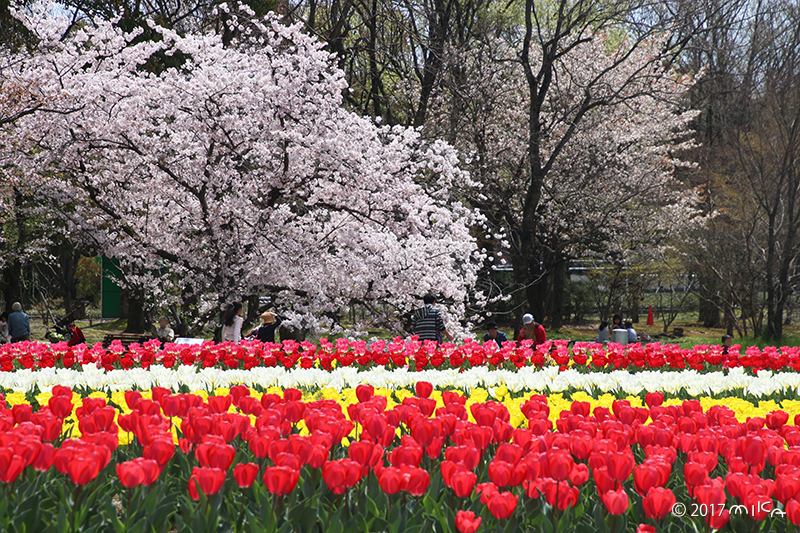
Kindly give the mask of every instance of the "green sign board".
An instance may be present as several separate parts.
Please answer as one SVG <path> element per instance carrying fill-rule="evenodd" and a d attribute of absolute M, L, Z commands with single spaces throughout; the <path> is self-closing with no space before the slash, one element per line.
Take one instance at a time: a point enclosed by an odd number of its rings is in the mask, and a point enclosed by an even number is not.
<path fill-rule="evenodd" d="M 115 280 L 120 276 L 119 264 L 117 260 L 108 258 L 103 256 L 101 259 L 102 271 L 102 281 L 101 318 L 119 318 L 121 314 L 121 291 L 119 286 Z"/>

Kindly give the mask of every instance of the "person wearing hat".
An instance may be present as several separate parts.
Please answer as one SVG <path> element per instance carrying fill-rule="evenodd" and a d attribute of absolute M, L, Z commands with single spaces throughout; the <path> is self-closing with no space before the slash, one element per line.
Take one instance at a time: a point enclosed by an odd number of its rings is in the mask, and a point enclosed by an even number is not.
<path fill-rule="evenodd" d="M 30 321 L 29 315 L 23 312 L 21 304 L 15 301 L 12 305 L 12 311 L 8 318 L 8 327 L 10 340 L 12 343 L 24 341 L 29 341 L 31 336 Z"/>
<path fill-rule="evenodd" d="M 275 343 L 275 332 L 282 322 L 282 318 L 272 312 L 265 312 L 261 314 L 262 324 L 247 335 L 247 338 L 255 337 L 263 343 Z"/>
<path fill-rule="evenodd" d="M 509 341 L 505 333 L 501 331 L 498 331 L 497 325 L 493 320 L 487 324 L 487 332 L 484 336 L 484 343 L 493 340 L 496 342 L 499 348 L 502 348 L 502 343 Z"/>
<path fill-rule="evenodd" d="M 518 341 L 529 339 L 533 339 L 533 347 L 535 347 L 546 342 L 547 340 L 546 331 L 543 325 L 535 321 L 533 315 L 529 314 L 525 314 L 522 318 L 523 327 L 518 337 Z"/>

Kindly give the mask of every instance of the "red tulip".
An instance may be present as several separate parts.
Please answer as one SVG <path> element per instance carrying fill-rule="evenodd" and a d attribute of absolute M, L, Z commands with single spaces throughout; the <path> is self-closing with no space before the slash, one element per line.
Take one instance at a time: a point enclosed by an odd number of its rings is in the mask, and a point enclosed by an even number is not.
<path fill-rule="evenodd" d="M 608 473 L 611 478 L 617 481 L 624 481 L 629 478 L 635 465 L 635 460 L 632 453 L 628 447 L 624 452 L 616 454 L 610 454 L 606 459 L 606 464 L 608 469 Z"/>
<path fill-rule="evenodd" d="M 767 447 L 763 440 L 759 437 L 753 436 L 747 436 L 744 441 L 744 445 L 742 451 L 742 460 L 748 465 L 752 466 L 762 464 L 766 459 L 766 455 Z"/>
<path fill-rule="evenodd" d="M 51 391 L 53 396 L 62 396 L 67 398 L 71 400 L 73 396 L 73 390 L 69 387 L 58 385 L 54 385 Z"/>
<path fill-rule="evenodd" d="M 420 464 L 422 458 L 423 452 L 422 448 L 417 446 L 399 446 L 392 451 L 389 455 L 389 460 L 392 465 L 397 467 L 403 465 L 418 467 Z"/>
<path fill-rule="evenodd" d="M 293 491 L 299 479 L 299 471 L 283 466 L 266 467 L 263 479 L 267 488 L 270 493 L 278 495 L 287 495 Z"/>
<path fill-rule="evenodd" d="M 700 504 L 704 504 L 710 508 L 722 508 L 726 501 L 726 497 L 724 488 L 721 483 L 716 483 L 713 479 L 711 483 L 695 487 L 694 492 L 694 496 Z"/>
<path fill-rule="evenodd" d="M 234 467 L 233 474 L 235 480 L 241 488 L 248 488 L 253 484 L 259 469 L 258 465 L 254 463 L 239 463 Z"/>
<path fill-rule="evenodd" d="M 635 467 L 633 473 L 635 490 L 641 495 L 646 495 L 652 487 L 660 486 L 661 476 L 658 470 L 654 466 L 644 463 Z"/>
<path fill-rule="evenodd" d="M 708 472 L 703 464 L 688 462 L 684 464 L 684 476 L 687 487 L 694 487 L 703 485 L 709 480 Z"/>
<path fill-rule="evenodd" d="M 14 454 L 10 448 L 0 448 L 0 481 L 7 483 L 14 483 L 26 466 L 26 462 L 24 458 L 18 455 Z"/>
<path fill-rule="evenodd" d="M 49 441 L 51 442 L 57 440 L 61 435 L 63 428 L 63 421 L 61 418 L 57 418 L 51 415 L 49 416 L 35 416 L 47 411 L 40 411 L 31 419 L 42 428 L 42 433 L 41 437 L 42 441 Z"/>
<path fill-rule="evenodd" d="M 728 524 L 729 520 L 729 512 L 727 509 L 723 509 L 719 514 L 715 509 L 715 513 L 709 513 L 705 518 L 706 523 L 710 526 L 710 528 L 715 530 L 719 530 L 723 528 Z"/>
<path fill-rule="evenodd" d="M 433 390 L 433 386 L 430 382 L 420 381 L 415 384 L 415 391 L 418 398 L 429 398 L 431 395 Z"/>
<path fill-rule="evenodd" d="M 499 492 L 497 487 L 493 483 L 490 482 L 486 483 L 476 484 L 475 492 L 480 495 L 480 500 L 485 506 L 487 503 L 489 498 L 495 494 Z"/>
<path fill-rule="evenodd" d="M 129 409 L 134 410 L 138 401 L 142 399 L 142 394 L 138 391 L 125 391 L 125 397 L 126 403 Z"/>
<path fill-rule="evenodd" d="M 545 469 L 549 477 L 550 477 L 558 481 L 567 480 L 574 466 L 574 460 L 569 454 L 564 451 L 556 449 L 549 450 L 545 457 Z"/>
<path fill-rule="evenodd" d="M 606 492 L 600 495 L 601 502 L 602 502 L 609 514 L 616 515 L 622 514 L 629 508 L 629 499 L 627 494 L 624 489 L 620 488 L 621 489 Z"/>
<path fill-rule="evenodd" d="M 197 446 L 196 453 L 198 461 L 202 467 L 213 468 L 218 468 L 222 470 L 227 470 L 231 465 L 235 456 L 235 449 L 232 445 L 216 442 L 207 442 L 202 443 Z"/>
<path fill-rule="evenodd" d="M 430 483 L 430 475 L 425 469 L 416 467 L 411 467 L 404 465 L 400 467 L 400 469 L 404 479 L 404 485 L 403 489 L 413 496 L 422 496 Z"/>
<path fill-rule="evenodd" d="M 456 527 L 460 533 L 473 533 L 480 527 L 482 520 L 481 516 L 476 517 L 474 512 L 460 510 L 456 513 L 455 522 Z"/>
<path fill-rule="evenodd" d="M 642 500 L 642 506 L 646 516 L 651 519 L 660 520 L 670 513 L 677 500 L 671 490 L 661 487 L 654 487 L 649 490 L 647 494 Z"/>
<path fill-rule="evenodd" d="M 383 437 L 389 426 L 384 416 L 379 414 L 374 414 L 365 418 L 364 418 L 362 422 L 364 429 L 373 439 L 377 440 Z"/>
<path fill-rule="evenodd" d="M 796 500 L 792 499 L 787 502 L 785 507 L 785 511 L 788 519 L 792 524 L 796 526 L 800 525 L 800 503 Z"/>
<path fill-rule="evenodd" d="M 594 441 L 589 435 L 580 435 L 572 438 L 570 442 L 570 451 L 575 458 L 579 460 L 585 460 L 591 455 L 594 445 Z"/>
<path fill-rule="evenodd" d="M 300 421 L 303 417 L 306 408 L 306 404 L 301 401 L 287 401 L 285 405 L 285 415 L 287 420 L 292 423 L 296 423 Z"/>
<path fill-rule="evenodd" d="M 716 452 L 705 452 L 696 450 L 688 453 L 687 461 L 702 464 L 708 473 L 712 472 L 717 465 L 718 455 Z"/>
<path fill-rule="evenodd" d="M 133 460 L 116 464 L 116 471 L 122 485 L 127 488 L 132 488 L 141 485 L 150 485 L 157 479 L 160 473 L 160 469 L 157 463 L 152 460 L 141 458 L 137 458 Z"/>
<path fill-rule="evenodd" d="M 471 471 L 454 472 L 450 478 L 450 485 L 457 497 L 464 498 L 469 496 L 472 492 L 477 481 L 477 475 Z"/>
<path fill-rule="evenodd" d="M 72 482 L 78 485 L 83 485 L 96 478 L 100 471 L 105 465 L 101 466 L 93 455 L 78 455 L 77 453 L 72 456 L 67 465 L 67 472 Z"/>
<path fill-rule="evenodd" d="M 48 401 L 48 407 L 55 417 L 64 419 L 72 413 L 73 405 L 71 399 L 71 394 L 69 397 L 61 395 L 53 395 Z"/>
<path fill-rule="evenodd" d="M 487 507 L 494 517 L 500 520 L 504 520 L 510 517 L 515 511 L 518 501 L 517 496 L 510 492 L 498 492 L 491 496 L 486 503 Z"/>
<path fill-rule="evenodd" d="M 361 404 L 370 400 L 369 399 L 373 397 L 374 393 L 374 387 L 371 385 L 365 384 L 361 384 L 356 387 L 356 396 Z"/>
<path fill-rule="evenodd" d="M 416 422 L 411 425 L 411 434 L 417 443 L 424 448 L 431 446 L 436 438 L 440 436 L 443 432 L 442 426 L 441 422 L 435 419 L 424 419 Z"/>
<path fill-rule="evenodd" d="M 335 494 L 340 494 L 344 493 L 346 489 L 353 487 L 361 479 L 362 468 L 360 464 L 350 459 L 343 459 L 339 460 L 326 462 L 322 468 L 322 477 L 329 489 Z"/>
<path fill-rule="evenodd" d="M 780 410 L 770 412 L 765 416 L 767 428 L 778 430 L 788 422 L 789 415 L 785 412 Z"/>
<path fill-rule="evenodd" d="M 32 412 L 32 406 L 28 404 L 18 404 L 13 406 L 11 410 L 14 421 L 17 424 L 31 420 Z"/>
<path fill-rule="evenodd" d="M 578 488 L 570 486 L 566 481 L 556 481 L 550 478 L 545 478 L 541 480 L 539 487 L 543 493 L 548 504 L 562 511 L 576 504 L 579 494 Z M 531 489 L 529 487 L 529 494 Z"/>
<path fill-rule="evenodd" d="M 645 402 L 647 406 L 651 408 L 653 407 L 662 405 L 664 401 L 664 396 L 662 392 L 655 392 L 653 393 L 646 393 L 645 398 Z"/>
<path fill-rule="evenodd" d="M 473 446 L 454 446 L 445 449 L 445 458 L 456 463 L 462 462 L 468 470 L 474 470 L 480 461 L 480 451 Z"/>
<path fill-rule="evenodd" d="M 592 469 L 592 471 L 598 494 L 598 495 L 612 490 L 616 487 L 616 482 L 608 474 L 607 467 L 603 466 Z"/>
<path fill-rule="evenodd" d="M 636 533 L 656 533 L 656 530 L 654 526 L 645 524 L 639 524 L 639 525 L 636 530 Z"/>
<path fill-rule="evenodd" d="M 321 468 L 328 459 L 329 457 L 329 448 L 324 446 L 318 445 L 313 445 L 309 454 L 307 465 L 313 468 Z"/>
<path fill-rule="evenodd" d="M 570 474 L 569 480 L 572 485 L 577 487 L 583 485 L 589 478 L 589 470 L 587 466 L 582 463 L 578 463 L 573 468 Z"/>
<path fill-rule="evenodd" d="M 505 443 L 505 442 L 499 445 L 495 454 L 495 459 L 501 460 L 509 463 L 515 466 L 521 460 L 523 453 L 523 449 L 519 444 Z M 516 431 L 515 433 L 515 439 L 516 437 Z"/>
<path fill-rule="evenodd" d="M 487 449 L 493 438 L 494 434 L 491 427 L 486 427 L 474 426 L 471 430 L 472 439 L 476 447 L 482 450 Z"/>
<path fill-rule="evenodd" d="M 777 475 L 775 480 L 776 496 L 779 501 L 785 505 L 790 500 L 794 499 L 796 495 L 800 492 L 800 478 L 796 475 Z"/>
<path fill-rule="evenodd" d="M 121 484 L 127 488 L 132 488 L 143 484 L 145 475 L 140 465 L 131 461 L 120 463 L 116 464 L 116 471 Z"/>
<path fill-rule="evenodd" d="M 53 463 L 56 450 L 52 444 L 48 442 L 43 444 L 38 455 L 37 455 L 36 459 L 32 465 L 34 469 L 40 472 L 44 472 L 50 469 Z"/>
<path fill-rule="evenodd" d="M 208 397 L 208 403 L 211 413 L 227 413 L 229 409 L 232 404 L 232 398 L 229 394 L 224 396 L 212 396 Z"/>
<path fill-rule="evenodd" d="M 295 388 L 288 388 L 284 390 L 283 399 L 288 402 L 289 401 L 300 401 L 302 398 L 302 392 Z"/>
<path fill-rule="evenodd" d="M 154 459 L 160 468 L 167 464 L 174 455 L 175 451 L 175 446 L 171 439 L 157 439 L 152 441 L 149 445 L 145 446 L 143 450 L 143 457 L 147 459 Z"/>
<path fill-rule="evenodd" d="M 390 495 L 399 492 L 403 487 L 403 476 L 400 469 L 395 467 L 390 466 L 383 469 L 378 476 L 379 485 L 384 492 Z"/>
<path fill-rule="evenodd" d="M 193 500 L 199 500 L 199 494 L 198 489 L 203 491 L 206 496 L 218 493 L 221 489 L 225 480 L 225 471 L 219 468 L 209 467 L 194 467 L 188 485 L 188 489 Z"/>

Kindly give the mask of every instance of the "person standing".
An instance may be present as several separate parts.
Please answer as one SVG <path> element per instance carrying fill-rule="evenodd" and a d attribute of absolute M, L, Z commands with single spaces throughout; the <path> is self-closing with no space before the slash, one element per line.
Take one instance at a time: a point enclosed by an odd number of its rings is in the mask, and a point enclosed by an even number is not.
<path fill-rule="evenodd" d="M 443 334 L 448 340 L 452 341 L 453 337 L 446 329 L 443 319 L 439 310 L 435 307 L 436 297 L 429 293 L 423 297 L 424 306 L 415 311 L 412 318 L 412 328 L 413 334 L 418 336 L 419 340 L 428 340 L 440 342 Z"/>
<path fill-rule="evenodd" d="M 248 338 L 254 337 L 263 343 L 275 343 L 275 333 L 283 321 L 280 316 L 270 312 L 265 312 L 261 314 L 262 324 L 247 335 Z"/>
<path fill-rule="evenodd" d="M 22 305 L 18 302 L 14 302 L 12 305 L 12 311 L 8 318 L 8 328 L 10 340 L 12 343 L 30 340 L 31 333 L 30 324 L 30 317 L 22 311 Z"/>
<path fill-rule="evenodd" d="M 502 343 L 509 341 L 505 333 L 501 331 L 498 331 L 497 324 L 492 321 L 487 324 L 487 332 L 484 336 L 484 343 L 492 340 L 496 342 L 499 348 L 502 348 Z"/>
<path fill-rule="evenodd" d="M 242 312 L 243 314 L 243 304 L 237 301 L 230 304 L 228 304 L 225 314 L 224 326 L 223 328 L 221 337 L 223 342 L 233 342 L 238 343 L 241 339 L 241 330 L 243 323 Z"/>

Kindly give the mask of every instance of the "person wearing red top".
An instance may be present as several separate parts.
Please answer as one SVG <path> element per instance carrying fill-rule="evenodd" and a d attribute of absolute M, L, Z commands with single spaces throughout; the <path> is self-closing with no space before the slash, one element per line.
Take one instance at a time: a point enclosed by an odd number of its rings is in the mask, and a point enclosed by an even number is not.
<path fill-rule="evenodd" d="M 533 340 L 533 346 L 535 347 L 546 342 L 547 340 L 546 331 L 543 325 L 535 321 L 533 316 L 530 314 L 525 314 L 522 319 L 523 323 L 523 327 L 518 336 L 518 341 L 529 339 Z"/>

